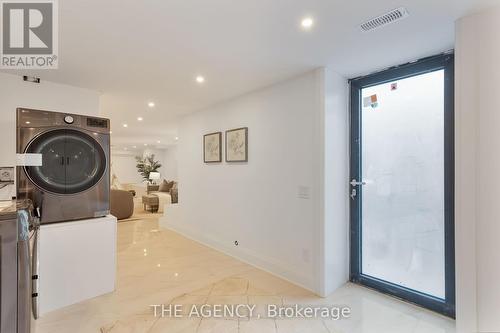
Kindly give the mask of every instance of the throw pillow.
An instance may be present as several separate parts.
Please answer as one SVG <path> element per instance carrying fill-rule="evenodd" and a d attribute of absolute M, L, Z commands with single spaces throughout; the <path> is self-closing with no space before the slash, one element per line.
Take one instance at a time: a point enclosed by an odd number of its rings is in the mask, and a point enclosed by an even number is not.
<path fill-rule="evenodd" d="M 170 192 L 171 189 L 174 184 L 174 182 L 169 182 L 165 180 L 162 180 L 164 181 L 160 184 L 159 191 L 162 192 Z"/>
<path fill-rule="evenodd" d="M 164 180 L 160 183 L 158 191 L 162 192 L 166 192 L 167 188 L 168 188 L 168 184 L 166 180 Z"/>

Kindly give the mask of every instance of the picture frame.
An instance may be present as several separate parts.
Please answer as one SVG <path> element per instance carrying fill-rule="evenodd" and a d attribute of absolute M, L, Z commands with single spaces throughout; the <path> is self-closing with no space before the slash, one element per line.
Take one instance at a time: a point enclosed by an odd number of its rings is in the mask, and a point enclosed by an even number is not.
<path fill-rule="evenodd" d="M 0 183 L 3 183 L 14 184 L 14 180 L 15 168 L 13 167 L 0 167 Z"/>
<path fill-rule="evenodd" d="M 215 132 L 213 133 L 205 134 L 203 138 L 203 155 L 204 163 L 218 163 L 222 162 L 222 132 Z"/>
<path fill-rule="evenodd" d="M 0 202 L 11 201 L 16 194 L 14 183 L 15 171 L 15 167 L 0 167 Z"/>
<path fill-rule="evenodd" d="M 238 128 L 225 131 L 225 145 L 225 156 L 226 162 L 248 162 L 248 127 Z"/>

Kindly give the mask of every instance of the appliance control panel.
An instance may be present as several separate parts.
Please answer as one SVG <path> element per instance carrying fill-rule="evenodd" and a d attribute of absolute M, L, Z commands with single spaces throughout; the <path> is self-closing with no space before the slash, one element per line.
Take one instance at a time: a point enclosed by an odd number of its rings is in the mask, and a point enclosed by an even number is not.
<path fill-rule="evenodd" d="M 107 119 L 93 118 L 88 117 L 87 120 L 87 126 L 91 127 L 104 128 L 108 128 L 108 123 Z"/>

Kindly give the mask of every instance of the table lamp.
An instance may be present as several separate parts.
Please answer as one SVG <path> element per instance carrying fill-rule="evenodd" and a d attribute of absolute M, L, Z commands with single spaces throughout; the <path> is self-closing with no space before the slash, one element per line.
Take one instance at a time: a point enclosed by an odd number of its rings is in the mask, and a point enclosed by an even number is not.
<path fill-rule="evenodd" d="M 156 181 L 159 180 L 161 176 L 159 172 L 150 172 L 149 176 L 149 180 L 153 183 L 151 184 L 156 184 Z"/>

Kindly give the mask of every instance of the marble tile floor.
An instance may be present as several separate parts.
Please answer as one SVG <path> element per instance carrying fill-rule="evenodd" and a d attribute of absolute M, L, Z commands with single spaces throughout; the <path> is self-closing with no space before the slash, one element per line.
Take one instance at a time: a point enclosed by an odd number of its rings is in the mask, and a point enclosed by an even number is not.
<path fill-rule="evenodd" d="M 157 218 L 118 223 L 118 259 L 116 292 L 108 294 L 49 313 L 38 320 L 36 333 L 168 333 L 172 332 L 199 333 L 212 332 L 299 333 L 450 333 L 455 332 L 454 321 L 417 307 L 352 284 L 347 284 L 327 298 L 321 298 L 303 289 L 263 271 L 167 230 L 159 230 Z M 351 310 L 351 318 L 338 320 L 269 318 L 265 309 L 266 304 L 285 306 L 295 304 L 317 306 L 348 306 Z M 256 304 L 254 317 L 200 318 L 186 316 L 192 304 Z M 153 316 L 152 304 L 182 304 L 183 318 Z"/>

